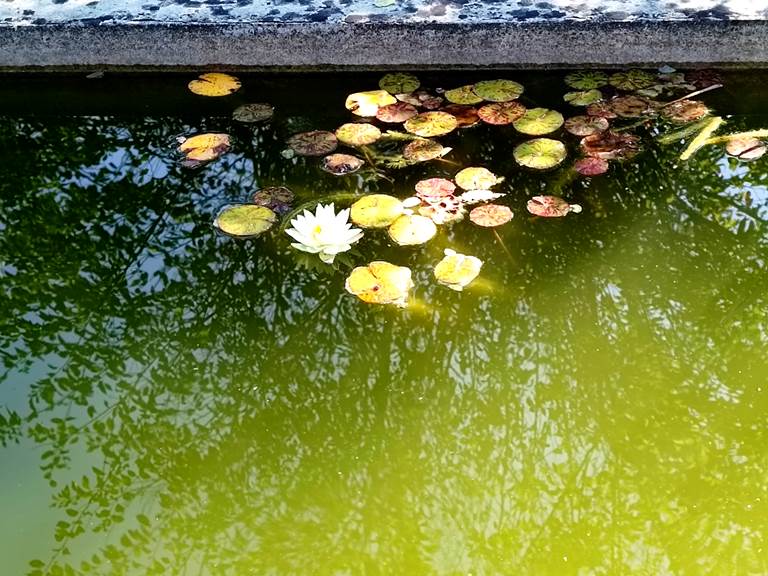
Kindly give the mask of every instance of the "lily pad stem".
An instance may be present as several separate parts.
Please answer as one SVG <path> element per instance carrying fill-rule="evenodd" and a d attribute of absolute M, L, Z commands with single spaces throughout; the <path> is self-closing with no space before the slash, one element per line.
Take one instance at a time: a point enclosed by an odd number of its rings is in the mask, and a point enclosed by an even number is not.
<path fill-rule="evenodd" d="M 691 98 L 710 91 L 716 89 L 724 87 L 722 84 L 714 84 L 707 87 L 693 92 L 677 99 L 669 102 L 661 106 L 661 109 L 671 105 Z"/>

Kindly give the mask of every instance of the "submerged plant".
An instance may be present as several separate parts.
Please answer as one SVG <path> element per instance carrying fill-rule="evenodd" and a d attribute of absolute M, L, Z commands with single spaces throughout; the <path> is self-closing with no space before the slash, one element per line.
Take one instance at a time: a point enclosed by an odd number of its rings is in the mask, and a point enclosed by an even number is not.
<path fill-rule="evenodd" d="M 321 260 L 326 263 L 332 263 L 336 255 L 351 249 L 351 245 L 359 240 L 363 235 L 362 230 L 352 227 L 349 221 L 350 209 L 344 209 L 336 215 L 333 203 L 326 205 L 318 204 L 314 214 L 307 210 L 290 221 L 291 228 L 287 229 L 286 233 L 297 241 L 290 245 L 301 251 L 318 254 Z"/>

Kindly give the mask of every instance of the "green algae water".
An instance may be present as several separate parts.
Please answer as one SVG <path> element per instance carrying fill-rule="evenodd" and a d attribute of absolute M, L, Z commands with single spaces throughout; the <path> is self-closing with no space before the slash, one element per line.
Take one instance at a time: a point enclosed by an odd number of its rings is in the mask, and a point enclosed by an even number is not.
<path fill-rule="evenodd" d="M 332 130 L 353 118 L 343 106 L 347 93 L 376 88 L 377 74 L 334 76 L 241 75 L 242 92 L 222 99 L 196 97 L 185 88 L 192 75 L 104 78 L 8 76 L 0 87 L 0 304 L 0 554 L 3 574 L 216 575 L 768 575 L 768 157 L 745 163 L 708 144 L 686 161 L 678 159 L 692 137 L 660 145 L 654 127 L 640 125 L 641 152 L 593 178 L 576 176 L 570 163 L 539 173 L 517 166 L 512 151 L 522 138 L 510 127 L 479 125 L 438 138 L 451 152 L 440 159 L 395 169 L 335 176 L 322 171 L 319 160 L 286 154 L 286 139 L 298 131 Z M 467 219 L 445 226 L 424 246 L 396 247 L 384 231 L 370 231 L 331 265 L 291 247 L 283 222 L 258 238 L 244 242 L 219 234 L 211 225 L 222 204 L 247 201 L 256 189 L 285 185 L 296 195 L 296 205 L 335 197 L 337 210 L 369 192 L 408 198 L 422 178 L 451 178 L 465 166 L 484 166 L 506 180 L 494 187 L 515 217 L 497 229 L 477 226 Z M 765 73 L 723 74 L 724 87 L 698 97 L 727 122 L 717 134 L 768 128 Z M 344 290 L 350 270 L 377 259 L 411 268 L 414 287 L 405 308 L 366 304 Z M 223 131 L 233 138 L 230 151 L 192 171 L 177 158 L 178 136 Z M 432 270 L 448 248 L 483 260 L 480 277 L 459 293 L 435 282 Z M 503 74 L 525 84 L 527 103 L 580 113 L 562 101 L 564 73 Z M 562 218 L 539 218 L 525 211 L 528 198 L 546 193 L 583 207 Z M 232 108 L 247 102 L 270 102 L 276 111 L 271 122 L 250 126 L 231 121 Z M 499 75 L 421 74 L 424 84 L 452 88 Z M 560 131 L 570 159 L 578 157 L 578 140 Z"/>

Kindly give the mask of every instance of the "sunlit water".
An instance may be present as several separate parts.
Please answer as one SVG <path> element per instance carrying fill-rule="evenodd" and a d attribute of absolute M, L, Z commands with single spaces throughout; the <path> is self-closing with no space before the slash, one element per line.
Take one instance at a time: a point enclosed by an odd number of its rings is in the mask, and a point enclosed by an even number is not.
<path fill-rule="evenodd" d="M 4 365 L 0 378 L 0 557 L 2 574 L 327 575 L 768 575 L 768 336 L 767 332 L 768 158 L 742 164 L 713 145 L 684 162 L 676 160 L 685 144 L 655 145 L 646 133 L 644 152 L 599 178 L 572 178 L 568 166 L 541 175 L 523 171 L 513 161 L 514 130 L 481 126 L 439 139 L 454 150 L 447 159 L 387 173 L 395 182 L 325 174 L 316 159 L 283 158 L 285 136 L 304 129 L 332 129 L 350 118 L 343 107 L 345 93 L 375 87 L 377 76 L 243 77 L 245 92 L 228 100 L 204 100 L 186 92 L 187 75 L 135 79 L 7 78 L 2 87 L 0 187 L 0 354 Z M 247 243 L 220 236 L 210 226 L 220 204 L 245 200 L 258 186 L 287 185 L 304 201 L 333 193 L 378 191 L 406 198 L 419 178 L 452 175 L 465 165 L 482 165 L 507 178 L 499 188 L 516 217 L 494 232 L 464 221 L 446 228 L 422 248 L 393 248 L 382 231 L 370 233 L 333 268 L 295 251 L 278 229 Z M 415 286 L 409 308 L 368 306 L 343 290 L 350 267 L 380 258 L 412 268 Z M 702 98 L 728 120 L 727 131 L 767 127 L 765 77 L 744 73 L 726 77 L 726 87 Z M 224 129 L 236 138 L 231 152 L 196 172 L 181 168 L 174 153 L 176 135 Z M 480 279 L 461 294 L 434 283 L 432 268 L 448 247 L 483 259 Z M 532 101 L 562 109 L 562 74 L 515 74 Z M 525 200 L 539 193 L 560 194 L 584 210 L 560 219 L 533 218 L 525 210 Z M 268 100 L 278 108 L 273 122 L 256 128 L 234 125 L 228 116 L 235 104 Z M 432 85 L 456 86 L 476 79 L 452 74 L 427 78 Z"/>

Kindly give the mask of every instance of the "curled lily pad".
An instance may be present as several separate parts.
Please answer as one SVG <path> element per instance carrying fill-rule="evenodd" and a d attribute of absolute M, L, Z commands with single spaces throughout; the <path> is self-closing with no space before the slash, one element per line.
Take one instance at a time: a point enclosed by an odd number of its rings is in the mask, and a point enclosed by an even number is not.
<path fill-rule="evenodd" d="M 475 107 L 466 105 L 451 104 L 442 108 L 441 110 L 452 115 L 456 118 L 458 124 L 458 128 L 468 128 L 477 125 L 479 121 L 478 111 Z"/>
<path fill-rule="evenodd" d="M 543 135 L 553 132 L 561 127 L 564 121 L 563 115 L 554 110 L 543 108 L 533 108 L 526 111 L 522 117 L 513 123 L 514 128 L 522 133 L 530 135 Z"/>
<path fill-rule="evenodd" d="M 561 217 L 566 215 L 571 212 L 578 213 L 583 209 L 577 204 L 570 204 L 562 198 L 556 196 L 543 195 L 536 196 L 529 200 L 527 204 L 527 210 L 532 214 L 543 217 Z"/>
<path fill-rule="evenodd" d="M 616 113 L 613 110 L 609 102 L 601 101 L 602 102 L 597 102 L 588 106 L 586 110 L 587 115 L 591 116 L 600 117 L 607 119 L 613 119 L 617 117 Z"/>
<path fill-rule="evenodd" d="M 310 131 L 296 134 L 290 137 L 287 141 L 288 146 L 297 154 L 301 156 L 323 156 L 331 153 L 337 148 L 338 142 L 334 133 L 326 131 Z"/>
<path fill-rule="evenodd" d="M 492 125 L 506 125 L 511 124 L 522 117 L 525 113 L 526 109 L 524 105 L 514 100 L 509 102 L 503 102 L 488 104 L 481 107 L 477 113 L 481 120 Z"/>
<path fill-rule="evenodd" d="M 269 187 L 256 191 L 252 198 L 252 203 L 257 205 L 266 207 L 280 215 L 287 214 L 291 209 L 291 204 L 294 199 L 294 194 L 289 188 L 282 186 L 277 187 Z"/>
<path fill-rule="evenodd" d="M 189 90 L 195 94 L 203 96 L 218 97 L 230 95 L 240 89 L 241 85 L 240 81 L 235 77 L 228 74 L 220 73 L 206 73 L 200 75 L 197 80 L 192 80 L 188 85 Z"/>
<path fill-rule="evenodd" d="M 468 167 L 458 172 L 454 178 L 457 185 L 464 190 L 470 190 L 489 189 L 497 184 L 501 183 L 504 179 L 503 177 L 497 177 L 494 173 L 487 169 L 482 167 Z"/>
<path fill-rule="evenodd" d="M 256 237 L 269 230 L 277 220 L 277 216 L 270 208 L 253 204 L 231 204 L 220 208 L 213 225 L 221 232 L 230 236 L 243 239 Z"/>
<path fill-rule="evenodd" d="M 427 242 L 436 234 L 437 230 L 436 226 L 432 219 L 421 215 L 404 214 L 396 219 L 391 225 L 388 230 L 388 234 L 393 241 L 399 245 L 403 246 L 410 245 L 419 245 Z"/>
<path fill-rule="evenodd" d="M 609 130 L 583 138 L 580 143 L 582 149 L 586 155 L 607 160 L 633 157 L 639 150 L 639 138 L 633 134 L 623 133 L 617 133 Z"/>
<path fill-rule="evenodd" d="M 410 289 L 413 287 L 410 268 L 400 267 L 384 261 L 374 261 L 365 266 L 358 267 L 352 270 L 345 283 L 346 291 L 356 296 L 361 300 L 367 303 L 380 304 L 392 304 L 402 307 L 406 306 Z"/>
<path fill-rule="evenodd" d="M 379 87 L 391 94 L 410 93 L 416 91 L 420 86 L 420 81 L 415 75 L 407 73 L 387 73 L 379 81 Z"/>
<path fill-rule="evenodd" d="M 372 194 L 364 196 L 355 202 L 351 207 L 351 212 L 350 217 L 352 222 L 362 228 L 382 228 L 390 226 L 393 222 L 403 214 L 403 204 L 399 199 L 392 196 L 381 194 Z"/>
<path fill-rule="evenodd" d="M 376 126 L 366 123 L 346 123 L 339 127 L 335 132 L 335 137 L 341 142 L 349 146 L 362 146 L 372 144 L 379 140 L 382 135 L 380 130 Z"/>
<path fill-rule="evenodd" d="M 359 116 L 368 117 L 376 116 L 379 108 L 397 102 L 396 98 L 384 90 L 369 91 L 350 94 L 346 99 L 344 106 L 354 114 Z"/>
<path fill-rule="evenodd" d="M 513 217 L 513 212 L 509 207 L 497 204 L 484 204 L 471 210 L 469 215 L 470 221 L 479 226 L 486 227 L 495 227 L 508 223 Z"/>
<path fill-rule="evenodd" d="M 597 71 L 576 71 L 578 72 L 569 73 L 565 78 L 565 82 L 568 86 L 577 90 L 589 90 L 599 88 L 608 84 L 608 78 L 605 73 Z"/>
<path fill-rule="evenodd" d="M 271 104 L 261 103 L 253 103 L 240 106 L 233 111 L 232 118 L 236 121 L 244 123 L 257 123 L 266 121 L 272 118 L 274 114 L 274 108 Z"/>
<path fill-rule="evenodd" d="M 726 145 L 726 152 L 730 155 L 736 157 L 741 160 L 755 160 L 763 156 L 766 151 L 766 144 L 757 138 L 751 137 L 737 137 L 729 140 Z"/>
<path fill-rule="evenodd" d="M 496 193 L 490 190 L 484 190 L 480 189 L 478 190 L 469 190 L 465 192 L 458 197 L 459 200 L 468 205 L 484 202 L 490 202 L 506 195 L 503 193 Z"/>
<path fill-rule="evenodd" d="M 518 164 L 530 168 L 542 170 L 550 169 L 556 167 L 565 159 L 567 152 L 564 144 L 560 141 L 546 138 L 537 138 L 522 143 L 513 149 L 513 155 Z"/>
<path fill-rule="evenodd" d="M 702 101 L 688 100 L 683 100 L 666 105 L 660 110 L 663 117 L 672 122 L 678 124 L 683 124 L 695 121 L 709 114 L 709 109 Z"/>
<path fill-rule="evenodd" d="M 355 156 L 346 154 L 336 153 L 324 157 L 322 161 L 321 168 L 325 171 L 335 175 L 344 175 L 356 172 L 366 163 L 361 159 Z"/>
<path fill-rule="evenodd" d="M 566 131 L 577 136 L 586 136 L 607 130 L 609 126 L 609 122 L 604 118 L 597 116 L 580 115 L 566 119 L 564 124 Z"/>
<path fill-rule="evenodd" d="M 609 165 L 608 161 L 600 158 L 589 157 L 585 158 L 581 158 L 574 163 L 574 168 L 581 176 L 595 176 L 607 172 Z"/>
<path fill-rule="evenodd" d="M 594 89 L 589 90 L 572 92 L 566 93 L 563 97 L 564 101 L 574 106 L 586 106 L 602 100 L 603 96 L 600 90 Z"/>
<path fill-rule="evenodd" d="M 414 105 L 404 102 L 399 102 L 385 106 L 380 107 L 375 117 L 382 122 L 389 123 L 402 123 L 417 115 L 418 111 Z"/>
<path fill-rule="evenodd" d="M 524 87 L 520 84 L 511 80 L 500 79 L 477 82 L 474 86 L 473 90 L 475 94 L 484 100 L 492 102 L 506 102 L 517 99 L 524 92 Z"/>
<path fill-rule="evenodd" d="M 627 118 L 633 118 L 652 115 L 656 112 L 652 101 L 638 96 L 629 95 L 615 98 L 610 101 L 611 108 L 616 115 Z"/>
<path fill-rule="evenodd" d="M 417 162 L 426 161 L 442 157 L 452 150 L 451 148 L 443 147 L 440 143 L 433 140 L 423 139 L 413 141 L 404 146 L 403 155 L 406 160 Z"/>
<path fill-rule="evenodd" d="M 230 148 L 230 139 L 229 135 L 220 133 L 205 133 L 193 136 L 182 141 L 178 150 L 184 154 L 186 159 L 186 165 L 192 167 L 215 159 L 227 152 Z"/>
<path fill-rule="evenodd" d="M 456 118 L 450 114 L 438 111 L 432 111 L 419 114 L 406 121 L 404 125 L 405 129 L 410 133 L 423 137 L 430 137 L 441 136 L 449 133 L 455 129 L 458 125 Z"/>
<path fill-rule="evenodd" d="M 635 69 L 623 72 L 618 72 L 611 75 L 608 82 L 619 90 L 632 91 L 649 87 L 656 83 L 655 77 L 651 74 L 642 70 Z"/>
<path fill-rule="evenodd" d="M 461 291 L 479 275 L 483 262 L 476 257 L 459 253 L 447 248 L 444 252 L 444 258 L 435 266 L 434 273 L 435 278 L 439 283 L 457 291 Z"/>
<path fill-rule="evenodd" d="M 471 105 L 479 103 L 483 101 L 483 98 L 477 95 L 473 90 L 473 85 L 466 85 L 461 87 L 449 90 L 444 93 L 445 98 L 450 102 L 454 104 L 467 105 Z"/>
<path fill-rule="evenodd" d="M 418 197 L 423 199 L 440 198 L 453 195 L 457 186 L 449 180 L 442 178 L 429 178 L 418 182 L 415 186 Z"/>

